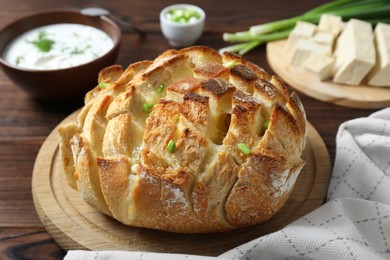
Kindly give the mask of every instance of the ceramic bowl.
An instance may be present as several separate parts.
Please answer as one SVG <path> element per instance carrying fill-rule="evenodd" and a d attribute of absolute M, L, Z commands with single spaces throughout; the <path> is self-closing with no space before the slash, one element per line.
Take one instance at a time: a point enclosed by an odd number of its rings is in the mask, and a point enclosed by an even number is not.
<path fill-rule="evenodd" d="M 69 102 L 82 99 L 87 91 L 93 88 L 97 85 L 97 79 L 99 71 L 103 68 L 115 63 L 119 51 L 121 39 L 121 30 L 114 22 L 107 18 L 102 16 L 98 17 L 93 17 L 82 15 L 79 10 L 52 10 L 54 11 L 41 12 L 29 15 L 13 22 L 5 26 L 0 32 L 0 66 L 7 76 L 19 87 L 28 93 L 34 98 L 41 100 L 52 102 Z M 9 63 L 3 58 L 4 52 L 10 42 L 18 36 L 25 32 L 45 25 L 56 24 L 59 23 L 73 23 L 91 26 L 101 30 L 109 35 L 112 39 L 114 43 L 113 47 L 104 55 L 90 62 L 70 68 L 47 70 L 24 69 Z"/>
<path fill-rule="evenodd" d="M 206 15 L 204 11 L 199 7 L 194 5 L 188 4 L 175 4 L 167 7 L 163 9 L 160 13 L 160 26 L 163 34 L 170 44 L 175 47 L 185 47 L 194 44 L 201 36 L 203 32 L 204 28 Z M 181 23 L 175 22 L 167 18 L 167 14 L 172 10 L 177 9 L 182 9 L 185 8 L 190 8 L 196 11 L 200 16 L 196 21 L 189 23 Z"/>

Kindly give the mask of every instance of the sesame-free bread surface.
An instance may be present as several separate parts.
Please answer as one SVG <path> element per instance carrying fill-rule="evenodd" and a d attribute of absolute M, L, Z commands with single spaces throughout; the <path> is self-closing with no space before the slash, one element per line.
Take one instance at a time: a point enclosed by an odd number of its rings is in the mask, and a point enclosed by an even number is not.
<path fill-rule="evenodd" d="M 100 211 L 127 225 L 184 233 L 220 232 L 262 223 L 272 217 L 285 203 L 305 162 L 300 158 L 305 146 L 306 130 L 305 111 L 297 95 L 289 91 L 278 77 L 270 75 L 254 64 L 233 53 L 220 54 L 209 47 L 195 46 L 179 50 L 168 50 L 152 61 L 143 61 L 131 64 L 125 69 L 118 65 L 105 68 L 99 73 L 98 86 L 86 94 L 84 106 L 78 116 L 77 121 L 60 126 L 60 149 L 64 169 L 69 185 L 79 192 L 85 201 Z"/>

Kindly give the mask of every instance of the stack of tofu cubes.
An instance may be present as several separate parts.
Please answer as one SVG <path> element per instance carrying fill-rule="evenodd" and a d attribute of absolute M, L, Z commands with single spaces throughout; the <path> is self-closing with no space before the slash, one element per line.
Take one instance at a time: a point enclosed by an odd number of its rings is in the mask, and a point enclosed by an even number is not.
<path fill-rule="evenodd" d="M 321 16 L 318 26 L 307 22 L 299 21 L 290 34 L 287 43 L 287 49 L 291 53 L 290 64 L 297 66 L 301 66 L 315 74 L 322 81 L 327 80 L 332 78 L 335 83 L 354 85 L 361 85 L 362 83 L 374 86 L 390 86 L 390 25 L 382 23 L 377 24 L 374 31 L 370 23 L 356 19 L 352 19 L 344 24 L 341 17 L 327 14 Z"/>

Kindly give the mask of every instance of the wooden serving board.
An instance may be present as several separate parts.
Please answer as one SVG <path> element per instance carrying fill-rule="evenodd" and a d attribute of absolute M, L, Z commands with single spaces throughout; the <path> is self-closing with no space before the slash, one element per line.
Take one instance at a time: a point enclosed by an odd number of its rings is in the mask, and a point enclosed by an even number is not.
<path fill-rule="evenodd" d="M 267 43 L 267 60 L 274 72 L 282 78 L 287 83 L 292 87 L 302 92 L 307 95 L 320 100 L 333 103 L 341 106 L 366 109 L 378 109 L 390 106 L 390 87 L 376 87 L 365 85 L 356 86 L 339 84 L 334 83 L 330 80 L 325 81 L 321 81 L 311 72 L 300 66 L 293 66 L 289 64 L 291 53 L 286 48 L 286 44 L 287 40 L 278 41 Z"/>
<path fill-rule="evenodd" d="M 306 149 L 303 154 L 303 159 L 307 162 L 298 179 L 290 198 L 282 209 L 270 220 L 259 225 L 224 233 L 202 234 L 179 234 L 142 228 L 137 228 L 126 226 L 115 220 L 97 211 L 83 201 L 77 192 L 68 186 L 62 167 L 59 153 L 57 128 L 53 130 L 42 146 L 37 156 L 33 171 L 32 184 L 32 191 L 36 210 L 44 226 L 58 244 L 65 250 L 78 249 L 103 250 L 119 250 L 181 253 L 205 255 L 217 255 L 253 239 L 280 229 L 300 217 L 322 205 L 325 199 L 331 172 L 329 155 L 322 139 L 314 128 L 308 123 L 308 133 Z M 62 122 L 75 121 L 79 111 L 76 111 Z"/>

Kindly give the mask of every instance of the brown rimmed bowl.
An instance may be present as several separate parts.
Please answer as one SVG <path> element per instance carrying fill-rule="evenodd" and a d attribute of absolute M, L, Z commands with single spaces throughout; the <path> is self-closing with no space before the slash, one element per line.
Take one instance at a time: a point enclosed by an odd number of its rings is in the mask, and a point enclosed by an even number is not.
<path fill-rule="evenodd" d="M 41 12 L 26 16 L 7 25 L 0 30 L 0 66 L 6 75 L 19 87 L 28 93 L 34 98 L 50 102 L 71 102 L 82 99 L 87 91 L 96 86 L 98 74 L 101 69 L 115 63 L 119 51 L 121 39 L 121 29 L 112 21 L 105 16 L 95 17 L 82 15 L 79 10 L 55 10 L 51 11 Z M 112 39 L 114 44 L 110 51 L 98 58 L 94 60 L 84 64 L 69 68 L 49 70 L 42 70 L 26 69 L 11 65 L 3 59 L 3 53 L 10 42 L 18 36 L 25 32 L 38 27 L 58 23 L 73 23 L 91 26 L 101 30 L 108 34 Z"/>

